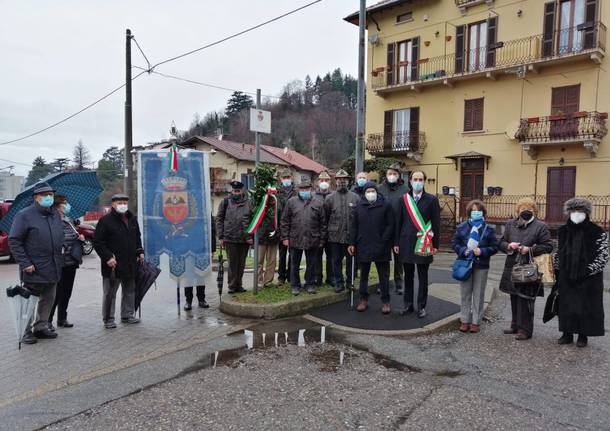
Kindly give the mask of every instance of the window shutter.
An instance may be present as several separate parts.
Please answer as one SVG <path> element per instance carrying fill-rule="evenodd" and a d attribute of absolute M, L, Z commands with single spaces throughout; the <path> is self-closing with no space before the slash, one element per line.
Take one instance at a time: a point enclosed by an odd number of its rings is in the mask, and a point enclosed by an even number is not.
<path fill-rule="evenodd" d="M 551 111 L 551 115 L 557 115 L 570 114 L 579 111 L 580 85 L 574 85 L 572 86 L 558 87 L 552 89 Z"/>
<path fill-rule="evenodd" d="M 410 132 L 409 136 L 410 142 L 410 149 L 415 152 L 419 147 L 419 107 L 410 108 Z"/>
<path fill-rule="evenodd" d="M 412 53 L 410 61 L 411 61 L 411 81 L 418 81 L 418 71 L 419 49 L 419 44 L 421 38 L 417 37 L 412 39 Z"/>
<path fill-rule="evenodd" d="M 484 102 L 484 98 L 475 99 L 473 105 L 474 103 L 473 112 L 473 120 L 474 130 L 483 130 L 483 124 Z"/>
<path fill-rule="evenodd" d="M 384 128 L 383 143 L 384 149 L 391 149 L 393 140 L 392 138 L 393 126 L 393 117 L 394 111 L 390 110 L 384 112 Z"/>
<path fill-rule="evenodd" d="M 464 65 L 465 33 L 465 26 L 464 25 L 456 27 L 456 36 L 455 59 L 455 73 L 462 73 L 464 70 Z"/>
<path fill-rule="evenodd" d="M 595 47 L 596 43 L 596 30 L 597 8 L 598 10 L 597 0 L 586 0 L 585 11 L 584 36 L 584 42 L 583 49 L 591 49 Z"/>
<path fill-rule="evenodd" d="M 575 85 L 573 86 L 566 87 L 565 100 L 565 114 L 571 114 L 579 111 L 580 87 L 580 85 Z"/>
<path fill-rule="evenodd" d="M 551 115 L 559 115 L 563 113 L 565 108 L 565 87 L 560 87 L 558 88 L 553 88 L 552 90 L 551 111 Z"/>
<path fill-rule="evenodd" d="M 389 43 L 387 46 L 387 74 L 386 72 L 387 80 L 387 85 L 394 85 L 395 73 L 394 69 L 395 61 L 395 49 L 396 43 Z"/>
<path fill-rule="evenodd" d="M 464 118 L 464 131 L 470 131 L 474 130 L 473 119 L 473 112 L 471 100 L 467 100 L 465 101 Z"/>
<path fill-rule="evenodd" d="M 487 50 L 486 67 L 495 67 L 496 55 L 497 29 L 497 25 L 498 17 L 490 17 L 487 22 Z"/>
<path fill-rule="evenodd" d="M 554 47 L 555 26 L 556 4 L 555 2 L 551 2 L 544 5 L 543 32 L 542 49 L 542 53 L 543 57 L 548 57 L 553 55 Z"/>

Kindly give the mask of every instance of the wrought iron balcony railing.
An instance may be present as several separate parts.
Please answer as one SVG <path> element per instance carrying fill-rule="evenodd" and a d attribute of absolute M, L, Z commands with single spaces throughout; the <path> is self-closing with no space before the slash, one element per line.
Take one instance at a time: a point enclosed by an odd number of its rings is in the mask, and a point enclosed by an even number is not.
<path fill-rule="evenodd" d="M 369 134 L 367 139 L 366 148 L 371 155 L 378 156 L 397 156 L 402 155 L 415 160 L 420 160 L 426 146 L 425 132 L 395 132 L 390 134 L 377 133 Z"/>
<path fill-rule="evenodd" d="M 455 80 L 484 76 L 491 78 L 498 72 L 513 73 L 522 77 L 528 72 L 546 63 L 561 61 L 571 57 L 576 58 L 588 57 L 599 63 L 605 55 L 606 41 L 606 27 L 602 22 L 598 22 L 556 31 L 552 39 L 545 40 L 542 35 L 535 35 L 513 40 L 499 42 L 458 53 L 452 53 L 441 56 L 417 59 L 416 64 L 405 60 L 390 66 L 374 68 L 372 72 L 371 83 L 373 89 L 380 93 L 406 88 L 416 89 L 423 85 L 450 85 Z"/>
<path fill-rule="evenodd" d="M 493 0 L 455 0 L 455 5 L 461 9 L 485 3 L 489 6 L 495 1 Z"/>
<path fill-rule="evenodd" d="M 599 144 L 608 132 L 606 122 L 608 117 L 608 113 L 590 112 L 577 112 L 572 114 L 543 117 L 534 117 L 521 119 L 519 128 L 515 137 L 530 154 L 531 156 L 535 156 L 537 146 L 555 144 L 582 144 L 594 156 Z"/>

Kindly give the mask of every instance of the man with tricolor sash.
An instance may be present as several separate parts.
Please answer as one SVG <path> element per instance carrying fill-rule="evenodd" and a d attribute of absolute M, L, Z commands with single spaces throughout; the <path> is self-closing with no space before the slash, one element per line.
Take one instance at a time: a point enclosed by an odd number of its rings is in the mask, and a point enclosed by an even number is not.
<path fill-rule="evenodd" d="M 428 292 L 428 270 L 439 247 L 440 231 L 440 205 L 436 196 L 425 192 L 424 188 L 426 179 L 425 173 L 421 171 L 413 171 L 410 176 L 411 191 L 403 195 L 402 199 L 395 202 L 396 227 L 395 231 L 394 252 L 398 254 L 404 269 L 405 290 L 404 295 L 404 308 L 401 314 L 406 315 L 414 311 L 414 282 L 415 268 L 417 267 L 419 285 L 417 300 L 418 317 L 422 318 L 426 316 L 425 306 L 426 307 Z"/>

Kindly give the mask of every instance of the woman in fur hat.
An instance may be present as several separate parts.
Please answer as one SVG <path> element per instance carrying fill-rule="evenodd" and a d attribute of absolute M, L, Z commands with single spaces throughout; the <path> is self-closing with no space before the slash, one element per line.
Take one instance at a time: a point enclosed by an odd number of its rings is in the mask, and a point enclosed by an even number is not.
<path fill-rule="evenodd" d="M 573 335 L 578 333 L 577 346 L 583 347 L 587 346 L 588 336 L 604 336 L 603 285 L 603 270 L 609 259 L 608 234 L 599 226 L 593 223 L 590 219 L 592 205 L 590 201 L 580 198 L 573 198 L 565 202 L 564 207 L 565 213 L 569 217 L 565 225 L 560 228 L 558 234 L 558 251 L 554 260 L 557 283 L 559 307 L 558 311 L 559 329 L 563 334 L 558 340 L 559 344 L 569 344 L 573 342 Z"/>

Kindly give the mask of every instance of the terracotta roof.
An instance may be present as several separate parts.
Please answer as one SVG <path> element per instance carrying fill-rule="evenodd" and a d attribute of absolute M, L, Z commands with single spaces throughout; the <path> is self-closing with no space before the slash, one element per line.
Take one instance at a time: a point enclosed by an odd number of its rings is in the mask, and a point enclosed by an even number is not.
<path fill-rule="evenodd" d="M 190 138 L 183 143 L 184 146 L 189 146 L 193 145 L 195 140 L 197 140 L 208 144 L 217 150 L 221 151 L 238 160 L 255 161 L 255 146 L 251 144 L 246 144 L 225 140 L 219 140 L 214 138 L 202 136 L 196 136 Z M 265 151 L 260 151 L 260 162 L 285 166 L 289 164 L 282 159 Z"/>
<path fill-rule="evenodd" d="M 407 3 L 412 3 L 414 0 L 382 0 L 377 3 L 366 8 L 367 15 L 374 12 L 380 12 L 387 9 Z M 345 21 L 358 25 L 359 15 L 359 11 L 357 11 L 344 18 Z"/>
<path fill-rule="evenodd" d="M 301 170 L 314 172 L 318 174 L 328 169 L 327 168 L 315 161 L 295 151 L 277 147 L 262 145 L 261 148 L 265 151 L 293 166 Z"/>

